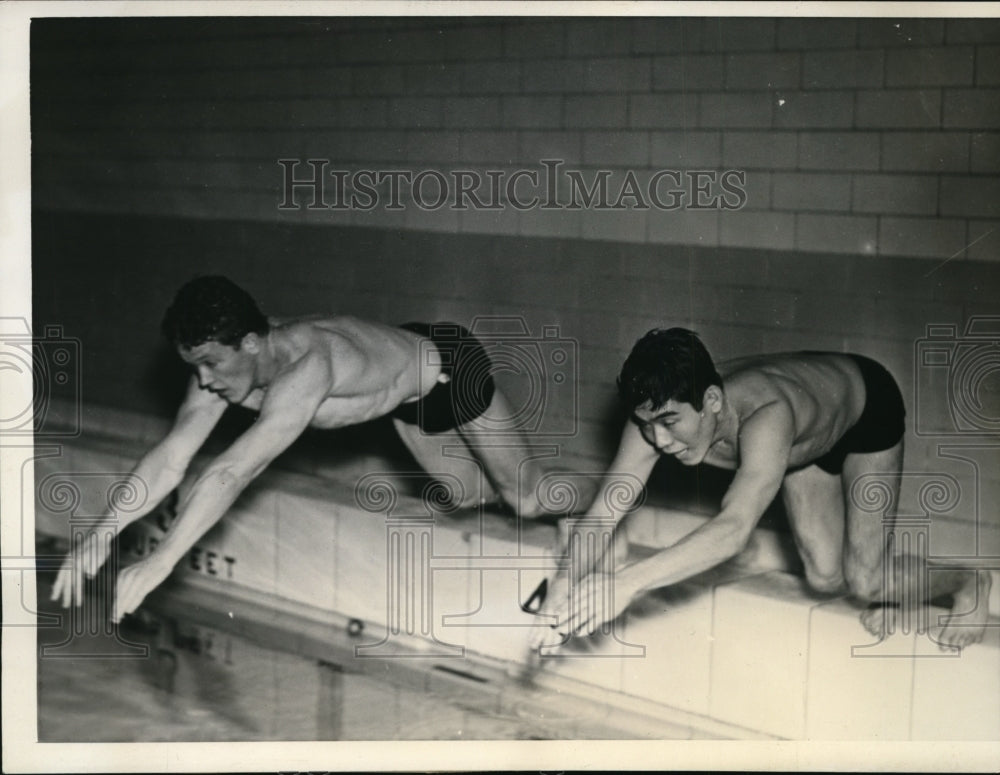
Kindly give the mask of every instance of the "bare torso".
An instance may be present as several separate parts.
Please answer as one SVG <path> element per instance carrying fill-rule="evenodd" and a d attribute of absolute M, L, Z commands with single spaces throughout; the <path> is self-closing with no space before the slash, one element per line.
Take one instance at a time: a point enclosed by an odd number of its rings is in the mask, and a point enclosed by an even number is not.
<path fill-rule="evenodd" d="M 723 379 L 726 398 L 738 421 L 731 433 L 710 449 L 704 461 L 718 467 L 734 469 L 739 463 L 738 441 L 739 427 L 763 406 L 776 402 L 786 404 L 792 412 L 795 434 L 788 463 L 790 468 L 805 465 L 826 453 L 856 421 L 863 409 L 866 399 L 864 384 L 856 363 L 845 354 L 794 352 L 736 359 L 719 364 L 719 371 Z"/>
<path fill-rule="evenodd" d="M 417 400 L 433 387 L 441 373 L 439 367 L 421 363 L 421 337 L 407 330 L 348 316 L 318 317 L 289 319 L 272 318 L 269 339 L 281 368 L 286 368 L 308 355 L 317 356 L 330 366 L 330 385 L 327 397 L 320 405 L 310 425 L 317 428 L 332 428 L 359 423 L 385 415 L 402 403 Z M 267 388 L 265 386 L 254 389 L 240 405 L 252 410 L 260 410 Z"/>

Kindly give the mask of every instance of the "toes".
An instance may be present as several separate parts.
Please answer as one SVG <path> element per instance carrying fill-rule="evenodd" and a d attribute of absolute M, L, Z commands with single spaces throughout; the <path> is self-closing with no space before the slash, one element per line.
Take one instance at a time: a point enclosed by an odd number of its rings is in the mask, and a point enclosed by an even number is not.
<path fill-rule="evenodd" d="M 985 638 L 985 627 L 979 626 L 957 626 L 945 625 L 936 639 L 942 646 L 954 651 L 960 651 L 964 648 L 980 642 Z"/>
<path fill-rule="evenodd" d="M 938 640 L 939 644 L 942 651 L 953 652 L 961 652 L 963 644 L 963 634 L 946 627 L 941 631 Z"/>
<path fill-rule="evenodd" d="M 878 608 L 871 608 L 862 612 L 860 618 L 862 624 L 869 633 L 875 636 L 882 636 L 885 625 L 884 619 L 885 613 L 884 609 Z"/>

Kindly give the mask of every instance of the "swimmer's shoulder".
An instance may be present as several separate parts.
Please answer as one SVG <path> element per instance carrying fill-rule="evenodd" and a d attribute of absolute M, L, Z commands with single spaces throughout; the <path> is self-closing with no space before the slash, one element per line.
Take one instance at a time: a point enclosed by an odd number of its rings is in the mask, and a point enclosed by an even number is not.
<path fill-rule="evenodd" d="M 774 374 L 763 368 L 757 358 L 741 358 L 737 360 L 720 364 L 719 368 L 720 374 L 723 378 L 723 391 L 740 418 L 744 420 L 757 411 L 760 407 L 778 400 L 783 400 L 783 393 L 776 387 Z"/>
<path fill-rule="evenodd" d="M 853 364 L 852 355 L 844 353 L 831 351 L 789 351 L 743 357 L 720 362 L 718 369 L 726 384 L 732 379 L 745 378 L 751 375 L 758 375 L 768 377 L 795 377 L 804 372 L 820 369 L 852 370 Z"/>
<path fill-rule="evenodd" d="M 357 355 L 359 349 L 356 343 L 352 325 L 340 317 L 316 315 L 291 318 L 268 317 L 271 328 L 270 339 L 281 353 L 281 359 L 286 363 L 286 368 L 306 360 L 322 362 L 332 367 L 335 361 L 342 364 Z"/>
<path fill-rule="evenodd" d="M 787 403 L 794 409 L 851 392 L 858 380 L 857 365 L 849 354 L 829 351 L 794 351 L 752 357 L 725 364 L 726 371 L 721 370 L 725 392 L 746 409 L 775 400 Z"/>
<path fill-rule="evenodd" d="M 281 341 L 294 346 L 298 349 L 311 349 L 319 344 L 342 346 L 357 338 L 358 332 L 365 328 L 366 324 L 358 318 L 344 315 L 310 315 L 284 318 L 269 317 L 273 335 Z"/>
<path fill-rule="evenodd" d="M 850 368 L 850 359 L 842 354 L 820 352 L 791 351 L 743 357 L 722 362 L 718 368 L 723 380 L 723 388 L 728 397 L 746 411 L 774 401 L 791 402 L 793 397 L 809 390 L 809 386 L 816 381 L 826 382 L 832 374 L 836 374 Z"/>

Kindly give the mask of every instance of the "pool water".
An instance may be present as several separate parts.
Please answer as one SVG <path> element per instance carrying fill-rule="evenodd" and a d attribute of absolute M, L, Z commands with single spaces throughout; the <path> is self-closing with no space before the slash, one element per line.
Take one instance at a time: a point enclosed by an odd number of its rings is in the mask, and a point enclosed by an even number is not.
<path fill-rule="evenodd" d="M 308 647 L 300 631 L 284 626 L 277 611 L 257 610 L 248 626 L 245 607 L 236 606 L 240 614 L 225 613 L 227 601 L 201 596 L 169 583 L 152 595 L 142 610 L 115 628 L 94 619 L 84 624 L 48 600 L 53 575 L 40 573 L 37 587 L 41 614 L 59 614 L 59 625 L 38 628 L 38 733 L 40 742 L 172 742 L 338 740 L 448 740 L 601 739 L 635 737 L 613 721 L 611 710 L 506 679 L 500 671 L 478 668 L 468 660 L 354 659 L 352 637 L 344 630 Z M 98 590 L 91 590 L 83 611 L 96 611 Z"/>

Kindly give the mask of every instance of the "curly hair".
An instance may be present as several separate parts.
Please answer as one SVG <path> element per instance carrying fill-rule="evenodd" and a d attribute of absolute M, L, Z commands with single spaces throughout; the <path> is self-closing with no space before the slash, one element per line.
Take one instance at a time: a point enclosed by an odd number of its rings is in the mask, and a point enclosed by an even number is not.
<path fill-rule="evenodd" d="M 244 336 L 250 333 L 266 335 L 270 328 L 267 318 L 262 314 L 253 298 L 245 291 L 227 278 L 222 276 L 201 276 L 190 281 L 180 288 L 165 314 L 161 328 L 164 335 L 172 344 L 189 349 L 211 340 L 237 349 Z"/>
<path fill-rule="evenodd" d="M 648 402 L 655 408 L 663 407 L 669 400 L 691 404 L 697 411 L 702 409 L 704 392 L 711 385 L 722 387 L 722 381 L 707 350 L 696 333 L 686 329 L 677 327 L 668 329 L 653 329 L 638 340 L 624 363 L 617 381 L 620 398 L 628 410 L 633 410 Z"/>

